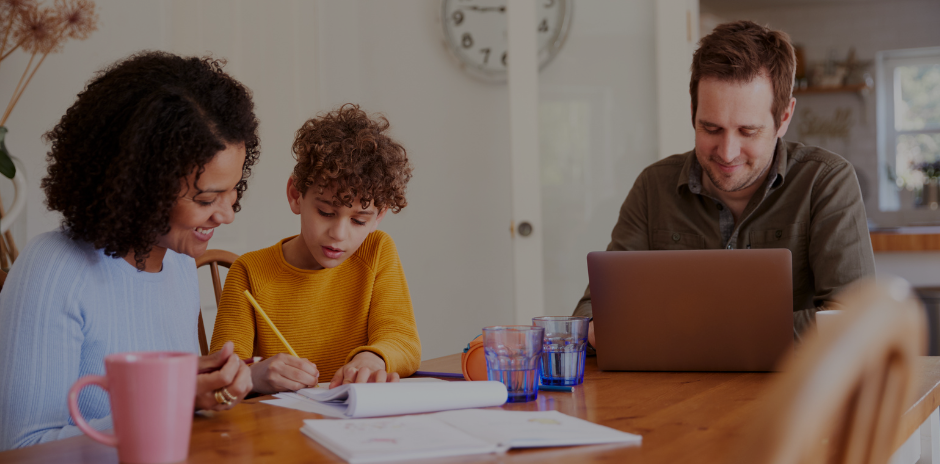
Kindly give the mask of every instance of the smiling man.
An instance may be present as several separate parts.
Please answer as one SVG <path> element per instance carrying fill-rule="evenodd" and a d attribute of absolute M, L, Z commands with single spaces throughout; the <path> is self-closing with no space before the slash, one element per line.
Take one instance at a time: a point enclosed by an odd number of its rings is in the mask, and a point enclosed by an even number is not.
<path fill-rule="evenodd" d="M 794 334 L 796 338 L 815 320 L 814 315 L 844 286 L 874 272 L 874 261 L 863 202 L 854 169 L 845 159 L 827 150 L 782 140 L 791 122 L 796 100 L 792 97 L 795 57 L 788 35 L 745 20 L 718 26 L 712 33 L 702 39 L 694 55 L 690 87 L 692 123 L 696 134 L 694 151 L 661 160 L 645 169 L 639 176 L 622 207 L 607 250 L 640 250 L 788 248 L 792 255 Z M 576 307 L 574 315 L 592 316 L 590 287 Z M 593 321 L 589 337 L 593 345 Z"/>

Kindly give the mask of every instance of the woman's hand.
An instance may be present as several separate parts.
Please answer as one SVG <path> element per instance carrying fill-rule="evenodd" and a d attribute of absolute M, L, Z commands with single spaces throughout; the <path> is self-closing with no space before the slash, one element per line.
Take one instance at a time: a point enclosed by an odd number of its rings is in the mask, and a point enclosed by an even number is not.
<path fill-rule="evenodd" d="M 195 404 L 196 410 L 224 410 L 229 409 L 242 400 L 252 389 L 251 370 L 234 353 L 234 344 L 229 340 L 220 351 L 199 358 L 198 365 L 200 373 L 209 370 L 213 371 L 203 374 L 198 374 Z M 224 389 L 222 394 L 229 393 L 225 398 L 230 400 L 229 404 L 219 403 L 216 399 L 216 391 Z"/>
<path fill-rule="evenodd" d="M 397 382 L 401 379 L 398 373 L 387 374 L 384 360 L 376 354 L 366 351 L 359 353 L 346 365 L 339 369 L 331 380 L 329 388 L 333 388 L 348 383 L 372 383 Z"/>
<path fill-rule="evenodd" d="M 596 347 L 595 341 L 594 328 L 594 323 L 592 319 L 589 323 L 588 338 L 588 342 L 591 346 L 592 347 Z"/>
<path fill-rule="evenodd" d="M 272 357 L 251 365 L 250 369 L 254 392 L 269 394 L 282 391 L 293 391 L 316 386 L 318 382 L 319 372 L 315 364 L 306 359 L 298 358 L 284 353 L 280 353 Z"/>

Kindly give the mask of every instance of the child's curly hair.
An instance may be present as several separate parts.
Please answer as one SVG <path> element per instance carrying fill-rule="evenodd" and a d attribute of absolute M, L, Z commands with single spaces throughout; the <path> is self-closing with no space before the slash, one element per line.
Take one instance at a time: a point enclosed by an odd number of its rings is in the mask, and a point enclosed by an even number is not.
<path fill-rule="evenodd" d="M 295 187 L 304 195 L 310 186 L 316 187 L 316 193 L 321 194 L 327 188 L 335 188 L 333 202 L 334 206 L 352 207 L 352 202 L 358 198 L 364 210 L 373 202 L 378 209 L 388 208 L 395 214 L 407 205 L 405 194 L 406 185 L 411 178 L 413 168 L 407 157 L 405 148 L 387 135 L 390 123 L 383 115 L 376 115 L 371 118 L 357 105 L 348 103 L 330 112 L 306 121 L 296 134 L 292 149 L 297 162 L 292 173 Z"/>

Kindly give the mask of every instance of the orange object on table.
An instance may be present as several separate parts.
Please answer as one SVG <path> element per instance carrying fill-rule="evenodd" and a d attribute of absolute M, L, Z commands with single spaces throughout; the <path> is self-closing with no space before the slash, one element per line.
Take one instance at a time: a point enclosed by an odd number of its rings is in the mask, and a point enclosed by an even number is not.
<path fill-rule="evenodd" d="M 471 341 L 461 354 L 461 367 L 465 379 L 469 381 L 484 381 L 488 380 L 482 334 Z"/>

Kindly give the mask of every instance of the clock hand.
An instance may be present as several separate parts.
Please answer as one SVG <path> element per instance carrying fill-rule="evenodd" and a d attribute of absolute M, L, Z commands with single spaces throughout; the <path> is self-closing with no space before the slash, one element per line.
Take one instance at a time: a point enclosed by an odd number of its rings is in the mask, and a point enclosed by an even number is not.
<path fill-rule="evenodd" d="M 500 13 L 505 13 L 506 10 L 506 6 L 492 7 L 481 7 L 473 5 L 465 7 L 474 11 L 485 12 L 496 11 Z"/>

